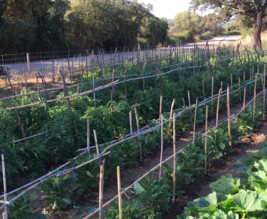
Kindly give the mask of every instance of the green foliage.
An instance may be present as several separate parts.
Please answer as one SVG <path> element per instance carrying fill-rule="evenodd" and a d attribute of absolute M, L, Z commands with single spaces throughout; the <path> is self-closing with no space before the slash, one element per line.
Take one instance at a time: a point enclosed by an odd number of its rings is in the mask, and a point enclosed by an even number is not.
<path fill-rule="evenodd" d="M 14 205 L 8 207 L 8 217 L 11 219 L 22 219 L 20 218 L 29 219 L 47 219 L 47 217 L 42 214 L 38 212 L 34 212 L 33 208 L 31 206 L 32 201 L 36 198 L 35 194 L 33 192 L 32 194 L 24 196 L 14 202 Z"/>
<path fill-rule="evenodd" d="M 143 217 L 148 218 L 158 218 L 169 210 L 169 202 L 170 196 L 169 189 L 166 183 L 163 179 L 161 180 L 156 180 L 149 176 L 144 179 L 139 183 L 135 184 L 134 187 L 138 201 L 142 207 L 142 213 Z"/>
<path fill-rule="evenodd" d="M 45 194 L 41 197 L 49 204 L 50 210 L 54 211 L 68 207 L 71 203 L 71 196 L 77 185 L 77 181 L 75 177 L 71 177 L 67 175 L 64 175 L 66 176 L 52 178 L 45 182 L 40 185 L 40 189 Z"/>

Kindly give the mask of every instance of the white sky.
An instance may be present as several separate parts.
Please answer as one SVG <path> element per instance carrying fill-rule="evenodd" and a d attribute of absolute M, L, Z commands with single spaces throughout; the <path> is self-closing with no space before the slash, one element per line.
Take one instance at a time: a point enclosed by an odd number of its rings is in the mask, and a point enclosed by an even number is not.
<path fill-rule="evenodd" d="M 153 9 L 152 13 L 158 17 L 161 18 L 173 19 L 177 13 L 184 11 L 187 11 L 190 6 L 190 4 L 191 0 L 138 0 L 139 3 L 143 2 L 144 3 L 150 3 L 153 5 Z"/>

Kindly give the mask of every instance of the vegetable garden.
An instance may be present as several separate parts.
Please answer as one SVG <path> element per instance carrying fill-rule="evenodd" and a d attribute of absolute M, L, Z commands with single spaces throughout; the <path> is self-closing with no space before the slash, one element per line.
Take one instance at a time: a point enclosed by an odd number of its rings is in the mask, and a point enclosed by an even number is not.
<path fill-rule="evenodd" d="M 66 73 L 61 69 L 60 73 L 64 90 L 46 88 L 45 77 L 41 77 L 43 87 L 37 91 L 22 88 L 19 94 L 2 98 L 0 104 L 0 130 L 2 161 L 2 168 L 5 172 L 2 183 L 8 186 L 9 193 L 4 189 L 1 208 L 11 218 L 46 218 L 32 207 L 32 202 L 38 197 L 33 195 L 34 187 L 41 193 L 49 216 L 74 206 L 73 200 L 86 199 L 99 188 L 99 196 L 85 214 L 76 217 L 90 218 L 97 214 L 101 218 L 141 218 L 160 218 L 169 211 L 170 203 L 182 195 L 182 186 L 196 181 L 199 175 L 204 174 L 213 161 L 228 153 L 241 135 L 260 125 L 260 121 L 265 112 L 265 57 L 247 50 L 241 52 L 231 47 L 222 47 L 211 50 L 206 47 L 201 49 L 195 49 L 187 53 L 179 53 L 177 48 L 171 48 L 162 56 L 153 56 L 143 55 L 133 60 L 127 60 L 115 65 L 108 65 L 93 70 L 85 68 L 80 77 L 72 78 L 74 83 L 69 86 L 66 82 Z M 231 214 L 246 218 L 247 213 L 239 209 L 237 213 L 222 210 L 229 202 L 222 194 L 236 196 L 240 187 L 238 180 L 227 176 L 221 180 L 230 181 L 233 186 L 225 194 L 214 185 L 214 191 L 218 193 L 218 200 L 214 201 L 217 194 L 213 193 L 205 199 L 213 206 L 202 206 L 196 201 L 188 207 L 184 217 L 192 218 L 197 213 L 204 218 L 219 214 Z M 141 165 L 143 160 L 153 155 L 156 151 L 160 151 L 159 163 L 154 167 L 125 188 L 120 188 L 120 171 Z M 118 182 L 118 194 L 103 204 L 105 194 L 104 185 L 116 180 L 116 174 Z M 190 131 L 193 132 L 193 142 L 176 152 L 176 140 Z M 173 154 L 163 161 L 162 153 L 166 147 L 173 147 Z M 239 191 L 255 197 L 261 195 L 255 191 Z M 218 115 L 227 110 L 227 116 L 221 119 Z M 236 107 L 236 113 L 231 113 L 232 107 Z M 261 160 L 256 168 L 263 164 Z M 262 212 L 265 208 L 262 203 Z"/>

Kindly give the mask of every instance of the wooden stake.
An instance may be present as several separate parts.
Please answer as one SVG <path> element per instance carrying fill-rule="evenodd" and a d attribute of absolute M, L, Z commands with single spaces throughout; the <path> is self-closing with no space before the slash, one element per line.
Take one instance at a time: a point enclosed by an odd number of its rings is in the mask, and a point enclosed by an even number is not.
<path fill-rule="evenodd" d="M 162 175 L 162 167 L 163 153 L 163 116 L 161 113 L 160 117 L 161 131 L 161 147 L 160 156 L 160 160 L 159 175 L 159 179 L 161 179 Z"/>
<path fill-rule="evenodd" d="M 103 215 L 103 200 L 104 184 L 104 161 L 100 166 L 100 170 L 99 185 L 99 219 L 103 219 L 104 218 Z"/>
<path fill-rule="evenodd" d="M 246 86 L 244 87 L 243 98 L 243 110 L 245 108 L 246 102 Z"/>
<path fill-rule="evenodd" d="M 132 136 L 133 132 L 132 121 L 132 111 L 129 111 L 129 117 L 130 129 L 130 133 Z"/>
<path fill-rule="evenodd" d="M 171 117 L 172 119 L 173 110 L 175 103 L 175 99 L 173 99 L 171 106 L 170 112 L 170 116 L 169 120 L 170 118 L 169 124 L 169 128 L 171 128 L 171 122 L 172 124 Z"/>
<path fill-rule="evenodd" d="M 266 95 L 265 93 L 266 81 L 266 65 L 264 65 L 264 69 L 263 82 L 263 119 L 265 119 L 266 115 L 265 116 L 266 105 L 265 107 L 266 103 L 266 97 L 265 99 Z"/>
<path fill-rule="evenodd" d="M 94 73 L 90 74 L 92 75 L 92 79 L 93 91 L 95 88 L 95 82 L 94 77 Z M 96 106 L 96 98 L 95 91 L 93 92 L 94 106 Z"/>
<path fill-rule="evenodd" d="M 136 124 L 138 135 L 138 142 L 140 153 L 140 161 L 142 161 L 142 146 L 140 140 L 141 142 L 140 136 L 139 123 L 139 119 L 137 109 L 136 107 L 134 108 L 135 112 Z"/>
<path fill-rule="evenodd" d="M 227 86 L 227 108 L 228 124 L 228 130 L 229 142 L 229 146 L 232 146 L 231 137 L 231 121 L 230 106 L 230 93 L 229 86 Z"/>
<path fill-rule="evenodd" d="M 190 91 L 189 90 L 187 91 L 188 97 L 188 104 L 190 108 L 191 106 L 191 100 L 190 95 Z"/>
<path fill-rule="evenodd" d="M 258 74 L 255 75 L 254 91 L 253 106 L 253 122 L 255 118 L 256 103 L 256 99 L 257 91 L 256 92 L 257 85 L 257 76 Z"/>
<path fill-rule="evenodd" d="M 112 84 L 111 95 L 111 101 L 113 101 L 114 93 L 114 84 Z M 112 83 L 114 83 L 114 78 L 115 70 L 113 70 L 112 75 Z"/>
<path fill-rule="evenodd" d="M 204 80 L 202 80 L 202 84 L 203 92 L 203 97 L 205 100 L 205 87 Z"/>
<path fill-rule="evenodd" d="M 90 123 L 88 118 L 87 120 L 87 148 L 89 155 L 90 153 Z"/>
<path fill-rule="evenodd" d="M 211 102 L 212 112 L 212 116 L 213 118 L 214 104 L 214 76 L 212 76 L 212 80 L 211 93 Z"/>
<path fill-rule="evenodd" d="M 218 94 L 217 104 L 216 117 L 216 128 L 218 128 L 219 122 L 219 114 L 220 102 L 220 98 L 222 91 L 222 90 L 220 87 Z"/>
<path fill-rule="evenodd" d="M 176 121 L 175 112 L 173 115 L 173 172 L 172 176 L 173 180 L 173 196 L 172 200 L 173 202 L 175 201 L 176 191 Z"/>
<path fill-rule="evenodd" d="M 3 182 L 4 195 L 4 199 L 5 205 L 3 213 L 3 219 L 8 219 L 7 203 L 7 191 L 6 178 L 6 174 L 5 163 L 4 154 L 1 154 L 2 166 Z"/>
<path fill-rule="evenodd" d="M 99 147 L 97 139 L 97 135 L 95 130 L 93 130 L 94 137 L 95 143 L 96 148 L 97 156 L 99 156 Z"/>
<path fill-rule="evenodd" d="M 208 159 L 207 155 L 208 139 L 208 104 L 206 107 L 206 113 L 205 128 L 205 137 L 204 152 L 205 159 L 204 170 L 204 174 L 208 173 L 207 172 L 207 163 Z"/>
<path fill-rule="evenodd" d="M 119 215 L 119 219 L 122 219 L 123 218 L 122 205 L 121 189 L 121 181 L 120 170 L 120 166 L 117 166 L 117 179 L 118 195 L 118 203 Z"/>
<path fill-rule="evenodd" d="M 194 117 L 193 132 L 193 144 L 195 144 L 196 130 L 196 124 L 197 114 L 198 102 L 198 98 L 196 98 L 196 102 L 195 106 Z"/>
<path fill-rule="evenodd" d="M 60 74 L 62 79 L 63 84 L 63 88 L 64 96 L 67 97 L 68 97 L 68 92 L 66 83 L 65 78 L 65 76 L 62 70 L 60 70 Z M 68 110 L 72 109 L 69 107 L 71 107 L 70 100 L 69 98 L 66 98 Z"/>
<path fill-rule="evenodd" d="M 163 98 L 161 94 L 160 98 L 160 102 L 159 111 L 159 118 L 162 113 L 162 110 Z"/>

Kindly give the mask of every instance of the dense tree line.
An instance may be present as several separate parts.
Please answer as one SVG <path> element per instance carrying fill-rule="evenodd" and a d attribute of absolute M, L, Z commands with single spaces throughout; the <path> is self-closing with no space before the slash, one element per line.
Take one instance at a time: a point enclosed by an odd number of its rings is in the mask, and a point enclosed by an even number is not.
<path fill-rule="evenodd" d="M 129 48 L 136 46 L 138 41 L 148 46 L 154 46 L 161 43 L 163 44 L 167 42 L 168 21 L 160 19 L 151 14 L 149 8 L 139 4 L 135 1 L 117 0 L 22 0 L 0 0 L 0 53 L 15 53 L 29 51 L 43 51 L 77 49 L 87 49 L 100 48 L 113 49 L 117 47 L 122 48 L 124 47 Z"/>

